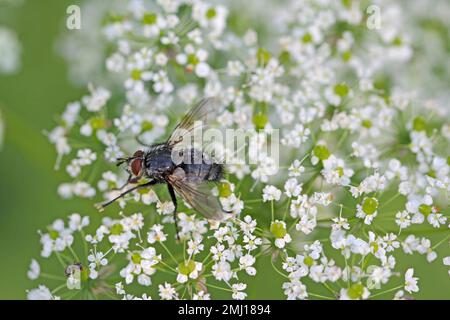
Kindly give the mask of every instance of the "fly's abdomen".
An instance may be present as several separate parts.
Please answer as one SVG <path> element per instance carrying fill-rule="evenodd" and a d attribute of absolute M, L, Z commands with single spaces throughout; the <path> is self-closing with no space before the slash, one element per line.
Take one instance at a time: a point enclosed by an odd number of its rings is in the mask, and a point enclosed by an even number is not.
<path fill-rule="evenodd" d="M 194 182 L 211 181 L 218 181 L 222 178 L 223 169 L 222 165 L 214 163 L 210 164 L 183 164 L 180 166 L 185 172 L 187 180 Z"/>
<path fill-rule="evenodd" d="M 210 181 L 218 181 L 221 179 L 223 171 L 223 166 L 219 164 L 212 162 L 207 155 L 196 149 L 192 149 L 185 152 L 185 160 L 180 166 L 185 172 L 188 180 L 193 182 Z"/>

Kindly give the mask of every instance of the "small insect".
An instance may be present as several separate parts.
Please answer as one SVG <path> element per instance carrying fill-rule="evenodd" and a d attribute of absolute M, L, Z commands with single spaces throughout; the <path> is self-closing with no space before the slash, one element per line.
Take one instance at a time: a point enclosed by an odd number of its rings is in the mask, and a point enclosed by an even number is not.
<path fill-rule="evenodd" d="M 143 178 L 149 181 L 129 189 L 110 201 L 99 205 L 99 209 L 103 209 L 117 200 L 136 190 L 149 187 L 158 184 L 166 184 L 174 207 L 174 215 L 177 238 L 179 240 L 177 217 L 177 200 L 176 193 L 184 199 L 189 205 L 209 220 L 222 220 L 225 213 L 231 213 L 223 210 L 218 199 L 211 193 L 211 183 L 218 182 L 223 175 L 224 165 L 214 161 L 204 152 L 193 147 L 178 147 L 186 137 L 196 129 L 199 123 L 205 126 L 214 116 L 215 98 L 205 98 L 187 113 L 174 130 L 166 142 L 149 146 L 147 150 L 138 150 L 130 157 L 118 159 L 117 165 L 127 164 L 127 170 L 130 174 L 126 184 L 121 189 L 130 184 L 136 184 Z M 175 147 L 182 160 L 173 162 L 173 152 Z"/>

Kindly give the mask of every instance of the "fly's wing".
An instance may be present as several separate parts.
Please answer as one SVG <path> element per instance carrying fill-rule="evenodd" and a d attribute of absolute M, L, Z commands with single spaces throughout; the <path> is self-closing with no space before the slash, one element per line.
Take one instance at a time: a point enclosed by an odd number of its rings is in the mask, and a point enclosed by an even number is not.
<path fill-rule="evenodd" d="M 181 121 L 176 127 L 167 142 L 168 145 L 173 146 L 182 143 L 185 136 L 192 134 L 197 129 L 201 128 L 206 128 L 217 115 L 217 100 L 213 97 L 203 99 L 185 115 Z"/>
<path fill-rule="evenodd" d="M 168 181 L 174 188 L 177 193 L 193 208 L 200 213 L 206 218 L 212 220 L 223 220 L 224 216 L 224 212 L 217 197 L 212 194 L 210 186 L 208 182 L 190 182 L 185 179 L 178 179 L 169 177 Z"/>

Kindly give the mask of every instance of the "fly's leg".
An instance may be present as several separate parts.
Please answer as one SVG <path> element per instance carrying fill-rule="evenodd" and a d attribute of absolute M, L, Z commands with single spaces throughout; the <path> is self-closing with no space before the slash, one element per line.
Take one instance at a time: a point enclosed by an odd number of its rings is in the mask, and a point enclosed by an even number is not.
<path fill-rule="evenodd" d="M 112 189 L 112 191 L 120 191 L 124 189 L 127 185 L 131 184 L 135 184 L 139 182 L 140 177 L 137 177 L 133 178 L 131 174 L 130 174 L 125 183 L 120 187 Z"/>
<path fill-rule="evenodd" d="M 175 193 L 173 187 L 169 184 L 167 184 L 169 193 L 171 197 L 172 202 L 174 205 L 174 217 L 176 232 L 176 237 L 178 241 L 180 241 L 178 224 L 177 217 L 177 201 Z"/>
<path fill-rule="evenodd" d="M 156 180 L 152 180 L 152 181 L 139 185 L 129 189 L 110 201 L 106 202 L 107 203 L 97 204 L 96 206 L 98 210 L 103 211 L 104 209 L 105 208 L 119 199 L 132 192 L 139 189 L 151 186 L 157 184 L 157 182 Z"/>

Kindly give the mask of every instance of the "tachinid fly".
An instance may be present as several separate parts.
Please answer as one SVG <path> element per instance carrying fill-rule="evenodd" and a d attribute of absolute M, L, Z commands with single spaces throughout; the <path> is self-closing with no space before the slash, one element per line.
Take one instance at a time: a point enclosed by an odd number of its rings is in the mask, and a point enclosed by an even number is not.
<path fill-rule="evenodd" d="M 149 187 L 158 184 L 167 184 L 168 190 L 175 208 L 174 213 L 175 223 L 178 239 L 177 210 L 177 202 L 176 193 L 183 198 L 185 202 L 208 219 L 215 220 L 222 220 L 227 212 L 223 210 L 218 199 L 211 192 L 211 182 L 216 182 L 220 180 L 224 170 L 223 165 L 211 160 L 208 155 L 201 150 L 191 147 L 180 147 L 185 138 L 191 134 L 199 123 L 203 126 L 210 121 L 215 113 L 215 98 L 205 98 L 186 114 L 166 142 L 150 146 L 146 151 L 138 150 L 130 157 L 118 159 L 117 165 L 127 164 L 127 170 L 130 174 L 126 184 L 122 189 L 131 184 L 136 184 L 143 178 L 149 181 L 128 189 L 112 200 L 99 205 L 99 209 L 102 209 L 128 194 L 136 190 Z M 176 154 L 179 161 L 174 161 L 173 154 Z"/>

